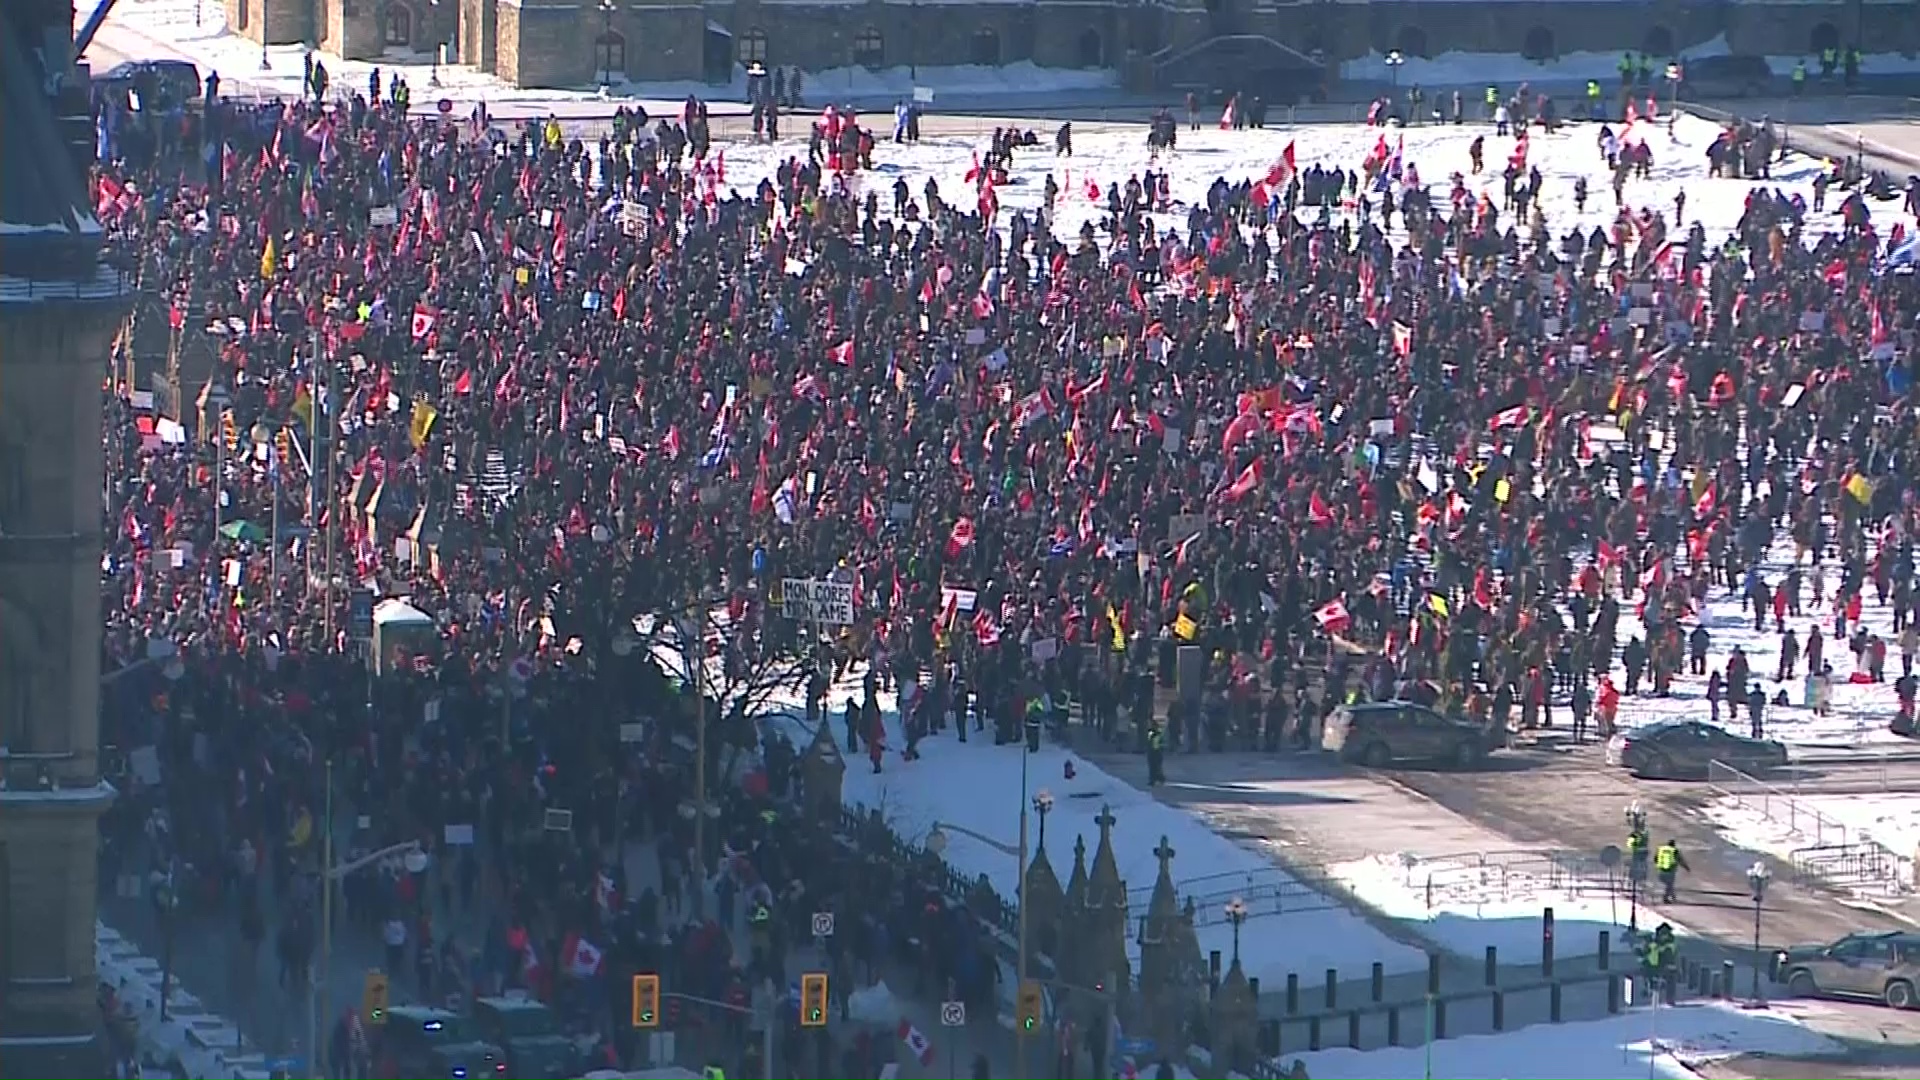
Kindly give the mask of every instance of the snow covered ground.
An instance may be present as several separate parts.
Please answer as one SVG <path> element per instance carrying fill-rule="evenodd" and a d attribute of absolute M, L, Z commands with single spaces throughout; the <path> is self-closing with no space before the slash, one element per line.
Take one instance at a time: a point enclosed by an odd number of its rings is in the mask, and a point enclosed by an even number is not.
<path fill-rule="evenodd" d="M 1598 1021 L 1537 1025 L 1502 1034 L 1469 1036 L 1420 1047 L 1359 1051 L 1340 1049 L 1299 1055 L 1313 1080 L 1392 1080 L 1443 1077 L 1449 1080 L 1505 1080 L 1524 1076 L 1536 1080 L 1611 1080 L 1636 1076 L 1697 1080 L 1696 1065 L 1749 1053 L 1798 1058 L 1841 1053 L 1842 1045 L 1808 1028 L 1793 1012 L 1779 1009 L 1748 1009 L 1714 1001 L 1631 1011 Z"/>
<path fill-rule="evenodd" d="M 1765 794 L 1726 796 L 1703 807 L 1704 814 L 1734 845 L 1786 859 L 1804 848 L 1872 841 L 1909 860 L 1920 852 L 1920 793 L 1794 795 L 1786 793 L 1776 796 Z"/>
<path fill-rule="evenodd" d="M 104 923 L 96 924 L 95 955 L 98 980 L 114 989 L 122 1013 L 132 1019 L 142 1056 L 165 1066 L 177 1060 L 187 1077 L 244 1080 L 265 1080 L 277 1064 L 297 1070 L 298 1064 L 289 1060 L 271 1062 L 243 1041 L 240 1031 L 228 1021 L 210 1014 L 175 978 L 167 993 L 167 1019 L 161 1019 L 160 1003 L 162 966 Z"/>
<path fill-rule="evenodd" d="M 745 70 L 736 65 L 733 82 L 718 86 L 704 82 L 613 82 L 611 103 L 600 100 L 597 87 L 574 89 L 522 89 L 463 64 L 438 66 L 439 90 L 429 85 L 436 72 L 430 45 L 416 49 L 392 48 L 376 62 L 346 61 L 322 53 L 334 86 L 364 89 L 369 72 L 376 66 L 385 74 L 402 74 L 411 86 L 416 109 L 430 109 L 442 98 L 461 104 L 485 100 L 502 117 L 523 114 L 526 106 L 591 107 L 604 114 L 620 103 L 640 102 L 655 114 L 670 113 L 690 94 L 708 101 L 715 114 L 745 113 Z M 265 51 L 268 67 L 263 71 L 261 47 L 229 31 L 219 0 L 121 0 L 104 24 L 100 42 L 118 52 L 144 56 L 176 53 L 221 76 L 231 94 L 299 96 L 304 76 L 304 46 L 274 46 Z M 806 73 L 806 91 L 813 100 L 840 99 L 874 107 L 911 97 L 916 86 L 934 91 L 936 108 L 941 98 L 1000 99 L 1111 91 L 1117 88 L 1117 72 L 1106 70 L 1052 69 L 1021 62 L 998 67 L 977 65 L 901 67 L 873 70 L 855 66 Z M 92 13 L 93 0 L 74 0 L 78 21 Z"/>
<path fill-rule="evenodd" d="M 1630 921 L 1629 900 L 1608 894 L 1604 882 L 1584 881 L 1556 871 L 1536 855 L 1504 861 L 1496 857 L 1430 859 L 1395 852 L 1327 866 L 1327 872 L 1378 913 L 1401 923 L 1435 947 L 1477 961 L 1488 946 L 1496 946 L 1501 964 L 1535 964 L 1541 961 L 1545 910 L 1553 910 L 1556 959 L 1591 956 L 1598 954 L 1598 935 L 1602 930 L 1612 932 L 1611 951 L 1624 949 L 1624 931 Z"/>

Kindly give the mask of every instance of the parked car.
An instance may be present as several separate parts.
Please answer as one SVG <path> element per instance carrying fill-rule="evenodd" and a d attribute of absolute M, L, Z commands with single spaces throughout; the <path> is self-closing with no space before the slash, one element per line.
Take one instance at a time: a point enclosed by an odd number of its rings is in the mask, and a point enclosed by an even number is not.
<path fill-rule="evenodd" d="M 1322 732 L 1322 748 L 1346 760 L 1380 768 L 1400 760 L 1449 763 L 1466 768 L 1481 764 L 1490 753 L 1507 745 L 1505 732 L 1496 727 L 1445 714 L 1423 705 L 1401 700 L 1338 706 L 1329 716 Z"/>
<path fill-rule="evenodd" d="M 1875 999 L 1897 1009 L 1913 1009 L 1920 1003 L 1915 987 L 1920 987 L 1920 933 L 1905 931 L 1850 934 L 1831 944 L 1803 946 L 1781 950 L 1777 955 L 1776 977 L 1795 995 Z"/>
<path fill-rule="evenodd" d="M 479 1036 L 505 1050 L 506 1075 L 514 1080 L 556 1080 L 581 1073 L 578 1047 L 564 1033 L 554 1012 L 539 1001 L 523 997 L 482 997 L 473 1002 L 473 1020 Z"/>
<path fill-rule="evenodd" d="M 1707 779 L 1711 762 L 1717 761 L 1745 772 L 1765 771 L 1786 765 L 1788 758 L 1786 747 L 1778 741 L 1749 739 L 1707 722 L 1695 720 L 1671 720 L 1658 722 L 1615 734 L 1606 744 L 1605 759 L 1608 765 L 1626 769 L 1636 776 L 1651 779 Z"/>
<path fill-rule="evenodd" d="M 393 1080 L 468 1080 L 504 1076 L 507 1066 L 505 1052 L 498 1046 L 480 1039 L 469 1020 L 448 1010 L 418 1006 L 399 1006 L 390 1008 L 375 1045 L 375 1075 Z"/>
<path fill-rule="evenodd" d="M 174 59 L 129 60 L 93 77 L 95 88 L 123 94 L 130 89 L 139 90 L 144 101 L 159 96 L 166 104 L 185 105 L 197 100 L 205 89 L 196 65 L 189 61 Z"/>
<path fill-rule="evenodd" d="M 1765 57 L 1756 55 L 1723 55 L 1683 61 L 1680 94 L 1688 100 L 1723 98 L 1739 98 L 1765 96 L 1771 91 L 1774 75 Z"/>

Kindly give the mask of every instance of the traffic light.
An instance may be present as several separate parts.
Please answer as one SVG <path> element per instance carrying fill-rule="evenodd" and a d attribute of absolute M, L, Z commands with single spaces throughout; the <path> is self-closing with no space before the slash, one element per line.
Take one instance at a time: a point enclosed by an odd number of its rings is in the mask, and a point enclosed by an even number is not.
<path fill-rule="evenodd" d="M 1029 981 L 1022 984 L 1019 988 L 1017 999 L 1017 1010 L 1018 1030 L 1022 1033 L 1031 1033 L 1039 1027 L 1042 1011 L 1042 993 L 1038 983 Z"/>
<path fill-rule="evenodd" d="M 824 973 L 805 973 L 801 978 L 800 1024 L 804 1027 L 823 1027 L 827 1025 L 828 1007 L 828 976 Z"/>
<path fill-rule="evenodd" d="M 632 1026 L 636 1028 L 657 1028 L 660 1023 L 660 982 L 658 974 L 637 974 L 632 977 Z"/>
<path fill-rule="evenodd" d="M 386 1024 L 389 999 L 388 977 L 383 971 L 371 970 L 365 974 L 363 982 L 362 1012 L 368 1023 L 374 1025 L 382 1025 Z"/>

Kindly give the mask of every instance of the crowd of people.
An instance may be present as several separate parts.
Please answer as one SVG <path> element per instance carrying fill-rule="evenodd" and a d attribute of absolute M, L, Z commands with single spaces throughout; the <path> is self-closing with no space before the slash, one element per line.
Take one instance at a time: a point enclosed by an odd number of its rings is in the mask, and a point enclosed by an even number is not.
<path fill-rule="evenodd" d="M 846 175 L 890 152 L 847 117 L 831 117 L 771 176 L 730 176 L 700 112 L 571 139 L 557 125 L 422 117 L 357 93 L 256 109 L 216 102 L 199 129 L 218 149 L 143 140 L 134 156 L 108 151 L 96 181 L 112 248 L 166 304 L 181 335 L 212 335 L 214 402 L 171 439 L 125 384 L 106 393 L 106 670 L 146 665 L 111 684 L 104 740 L 131 751 L 107 857 L 165 875 L 209 917 L 275 944 L 291 985 L 312 956 L 327 809 L 346 855 L 416 840 L 433 858 L 426 877 L 396 863 L 351 887 L 344 918 L 395 947 L 396 983 L 424 999 L 519 986 L 562 1004 L 632 1061 L 622 971 L 653 969 L 722 1001 L 788 985 L 778 946 L 826 896 L 883 942 L 920 941 L 922 975 L 990 992 L 989 964 L 907 871 L 820 852 L 792 819 L 795 749 L 740 700 L 698 704 L 706 679 L 675 687 L 647 660 L 657 626 L 706 622 L 699 650 L 728 679 L 789 662 L 816 718 L 845 709 L 847 749 L 939 781 L 925 738 L 970 721 L 1010 742 L 1033 711 L 1072 700 L 1105 737 L 1149 747 L 1306 747 L 1329 709 L 1356 698 L 1411 697 L 1510 726 L 1549 724 L 1562 702 L 1583 727 L 1625 648 L 1665 692 L 1707 595 L 1777 576 L 1767 554 L 1786 536 L 1831 587 L 1835 627 L 1851 635 L 1864 593 L 1912 606 L 1914 277 L 1879 272 L 1900 236 L 1853 190 L 1843 229 L 1808 229 L 1805 202 L 1756 185 L 1736 232 L 1720 238 L 1627 192 L 1613 228 L 1556 236 L 1539 207 L 1424 186 L 1399 155 L 1295 164 L 1290 149 L 1265 176 L 1223 177 L 1194 204 L 1171 202 L 1164 176 L 1115 177 L 1078 235 L 1055 235 L 1053 209 L 1004 211 L 995 188 L 1037 139 L 998 137 L 988 167 L 884 200 Z M 823 638 L 780 617 L 779 583 L 793 577 L 851 583 L 856 621 Z M 402 598 L 433 620 L 432 641 L 368 663 L 365 594 Z M 749 904 L 750 941 L 716 918 L 675 921 L 686 880 L 718 877 Z M 661 890 L 628 889 L 622 850 L 640 841 L 658 848 Z M 693 850 L 696 789 L 719 803 L 702 853 Z M 714 745 L 706 785 L 691 776 L 695 727 Z M 902 725 L 890 728 L 877 693 L 902 687 Z M 1181 645 L 1198 646 L 1199 668 L 1177 675 Z M 865 693 L 836 689 L 860 661 Z M 1170 716 L 1155 685 L 1181 691 Z"/>

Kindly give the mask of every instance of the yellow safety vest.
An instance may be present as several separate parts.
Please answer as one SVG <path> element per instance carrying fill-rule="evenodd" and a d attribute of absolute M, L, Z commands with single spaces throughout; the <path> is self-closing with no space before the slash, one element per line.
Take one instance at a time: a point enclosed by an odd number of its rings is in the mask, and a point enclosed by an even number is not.
<path fill-rule="evenodd" d="M 1678 849 L 1671 845 L 1664 845 L 1656 851 L 1655 860 L 1656 869 L 1663 872 L 1674 870 L 1677 865 L 1679 854 Z"/>
<path fill-rule="evenodd" d="M 722 1068 L 715 1066 L 708 1066 L 703 1069 L 703 1074 L 704 1080 L 726 1080 L 725 1072 Z"/>

